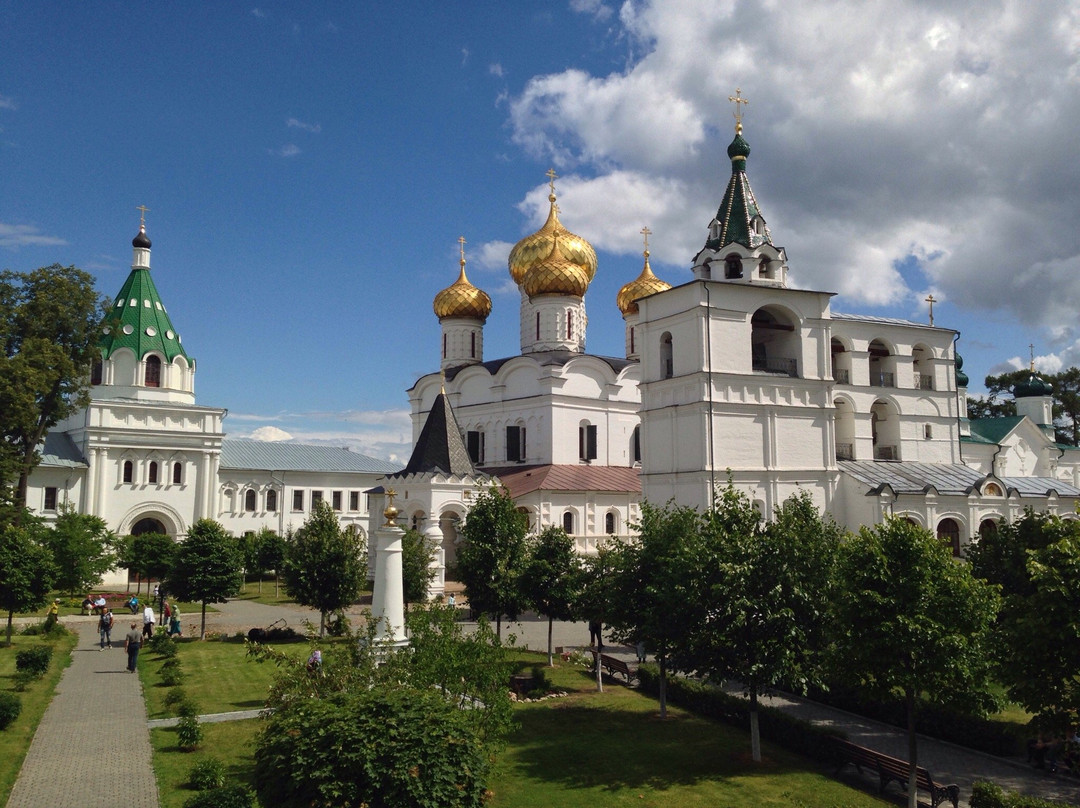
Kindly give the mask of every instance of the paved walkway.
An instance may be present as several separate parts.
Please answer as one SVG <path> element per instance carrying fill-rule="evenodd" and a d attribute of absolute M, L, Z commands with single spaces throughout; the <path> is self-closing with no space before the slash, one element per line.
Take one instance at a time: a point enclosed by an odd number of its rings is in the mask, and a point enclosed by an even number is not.
<path fill-rule="evenodd" d="M 122 644 L 128 625 L 119 618 L 113 630 L 114 648 L 100 651 L 95 619 L 64 622 L 79 633 L 79 642 L 72 654 L 71 665 L 64 671 L 53 699 L 39 725 L 8 802 L 8 808 L 81 808 L 119 803 L 126 808 L 159 808 L 158 794 L 151 764 L 152 754 L 139 676 L 126 673 L 127 657 Z"/>

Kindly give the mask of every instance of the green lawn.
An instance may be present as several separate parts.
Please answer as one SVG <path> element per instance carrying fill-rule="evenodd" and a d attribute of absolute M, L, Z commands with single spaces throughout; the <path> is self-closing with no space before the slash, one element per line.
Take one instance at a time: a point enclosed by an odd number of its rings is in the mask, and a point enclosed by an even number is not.
<path fill-rule="evenodd" d="M 596 693 L 594 680 L 581 667 L 566 666 L 545 670 L 554 685 L 571 692 L 570 696 L 516 707 L 519 724 L 501 755 L 490 783 L 492 808 L 559 806 L 598 808 L 627 805 L 652 806 L 827 806 L 831 808 L 866 808 L 892 804 L 829 779 L 820 765 L 765 743 L 763 764 L 752 763 L 748 733 L 740 729 L 699 718 L 677 708 L 669 708 L 670 718 L 660 721 L 656 701 L 622 685 L 607 685 L 603 694 Z M 276 668 L 245 659 L 243 646 L 237 643 L 184 641 L 179 652 L 184 661 L 185 690 L 207 713 L 261 706 L 261 698 Z M 202 750 L 190 754 L 178 751 L 174 730 L 153 730 L 154 764 L 164 808 L 179 806 L 193 793 L 186 785 L 191 767 L 201 756 L 212 755 L 224 761 L 233 779 L 251 785 L 254 737 L 262 723 L 258 720 L 204 725 L 205 736 Z M 160 661 L 152 655 L 140 664 L 150 717 L 166 715 L 161 700 L 168 689 L 157 686 Z M 547 657 L 520 652 L 513 654 L 519 665 L 543 664 Z M 280 646 L 299 655 L 307 654 L 307 643 Z"/>
<path fill-rule="evenodd" d="M 48 642 L 39 636 L 25 636 L 13 635 L 13 647 L 7 647 L 0 643 L 0 690 L 14 692 L 21 698 L 22 708 L 20 716 L 5 730 L 0 733 L 0 805 L 6 804 L 9 796 L 37 727 L 52 698 L 53 693 L 64 669 L 69 665 L 72 648 L 76 645 L 78 637 L 73 633 L 68 633 L 51 642 L 54 648 L 52 663 L 44 678 L 29 685 L 25 691 L 19 693 L 14 690 L 15 657 L 19 650 Z"/>

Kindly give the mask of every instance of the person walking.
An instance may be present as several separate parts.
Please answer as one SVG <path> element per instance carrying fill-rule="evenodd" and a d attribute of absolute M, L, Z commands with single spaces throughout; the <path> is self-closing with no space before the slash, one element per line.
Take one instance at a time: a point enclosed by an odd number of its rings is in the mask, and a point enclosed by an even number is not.
<path fill-rule="evenodd" d="M 152 606 L 148 603 L 143 612 L 143 635 L 148 639 L 152 638 L 155 624 L 155 615 Z"/>
<path fill-rule="evenodd" d="M 136 621 L 132 621 L 130 625 L 130 629 L 125 636 L 125 641 L 124 645 L 128 658 L 127 670 L 132 673 L 136 672 L 137 661 L 139 650 L 141 646 L 142 637 L 139 632 Z"/>
<path fill-rule="evenodd" d="M 100 648 L 102 651 L 107 647 L 111 649 L 111 631 L 114 621 L 113 615 L 108 607 L 103 609 L 99 622 Z"/>
<path fill-rule="evenodd" d="M 47 633 L 51 631 L 58 621 L 59 617 L 59 611 L 60 599 L 56 598 L 49 608 L 46 617 L 44 631 Z"/>
<path fill-rule="evenodd" d="M 171 608 L 171 612 L 168 632 L 168 636 L 172 637 L 175 633 L 176 636 L 182 636 L 181 632 L 180 613 L 178 606 L 174 603 Z"/>

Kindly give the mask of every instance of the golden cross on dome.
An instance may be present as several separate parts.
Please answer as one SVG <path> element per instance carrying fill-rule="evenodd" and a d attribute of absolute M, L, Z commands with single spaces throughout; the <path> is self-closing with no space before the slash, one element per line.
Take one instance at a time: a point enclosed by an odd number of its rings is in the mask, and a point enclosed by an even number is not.
<path fill-rule="evenodd" d="M 648 237 L 653 232 L 647 227 L 649 226 L 645 226 L 639 231 L 644 237 L 644 249 L 646 254 L 648 254 L 649 248 L 649 241 Z"/>
<path fill-rule="evenodd" d="M 929 326 L 934 326 L 933 308 L 934 303 L 939 301 L 933 297 L 932 292 L 929 296 L 923 300 L 929 303 Z"/>
<path fill-rule="evenodd" d="M 729 96 L 729 101 L 735 104 L 734 116 L 736 121 L 736 132 L 741 134 L 742 128 L 742 114 L 740 105 L 748 105 L 748 99 L 741 97 L 741 88 L 736 88 L 736 96 Z"/>
<path fill-rule="evenodd" d="M 150 210 L 144 205 L 140 205 L 135 208 L 141 211 L 140 220 L 140 229 L 145 229 L 145 213 Z"/>
<path fill-rule="evenodd" d="M 549 168 L 545 175 L 549 178 L 549 186 L 551 195 L 554 195 L 555 191 L 554 186 L 554 180 L 559 177 L 553 168 Z"/>
<path fill-rule="evenodd" d="M 465 262 L 464 246 L 466 242 L 465 238 L 461 235 L 458 240 L 460 245 L 460 257 L 461 265 L 464 266 Z"/>

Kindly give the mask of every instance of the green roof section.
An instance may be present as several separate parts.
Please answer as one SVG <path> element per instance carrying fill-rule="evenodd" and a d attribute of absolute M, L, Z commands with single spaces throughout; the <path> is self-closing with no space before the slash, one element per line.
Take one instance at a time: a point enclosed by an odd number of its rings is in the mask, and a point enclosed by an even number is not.
<path fill-rule="evenodd" d="M 122 347 L 131 349 L 140 360 L 152 351 L 161 354 L 167 363 L 180 355 L 194 364 L 182 346 L 180 335 L 176 333 L 151 276 L 148 259 L 150 242 L 142 228 L 133 243 L 136 253 L 136 260 L 128 277 L 118 293 L 112 310 L 107 317 L 105 331 L 100 344 L 106 358 Z M 148 258 L 143 266 L 139 262 L 142 249 Z"/>
<path fill-rule="evenodd" d="M 745 172 L 747 158 L 750 152 L 750 146 L 740 134 L 737 134 L 727 150 L 732 164 L 732 173 L 722 201 L 715 218 L 720 227 L 718 237 L 706 240 L 705 248 L 719 250 L 731 243 L 737 243 L 751 249 L 766 243 L 772 245 L 771 235 L 764 221 Z M 754 227 L 754 219 L 760 219 L 760 227 Z"/>
<path fill-rule="evenodd" d="M 976 419 L 970 421 L 970 428 L 973 436 L 977 436 L 991 443 L 998 444 L 1024 420 L 1026 416 L 1009 416 L 1005 417 Z"/>

